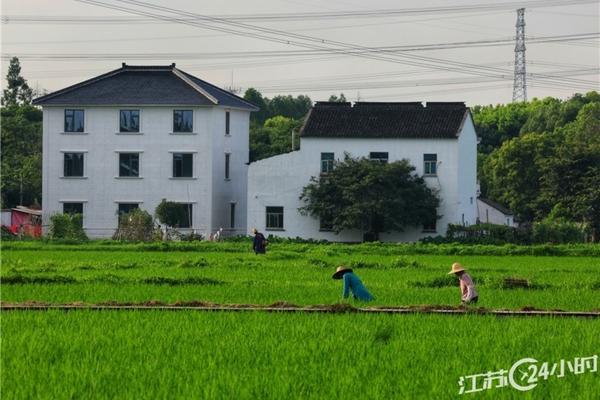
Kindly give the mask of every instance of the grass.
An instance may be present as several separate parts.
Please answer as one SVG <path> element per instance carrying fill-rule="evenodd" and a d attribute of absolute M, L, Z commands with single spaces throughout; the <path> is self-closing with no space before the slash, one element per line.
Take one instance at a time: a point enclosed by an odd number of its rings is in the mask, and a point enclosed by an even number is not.
<path fill-rule="evenodd" d="M 333 398 L 457 398 L 459 376 L 508 368 L 516 361 L 527 356 L 549 362 L 596 354 L 600 348 L 600 320 L 550 317 L 520 318 L 482 316 L 325 314 L 241 313 L 177 311 L 2 311 L 1 395 L 3 399 L 148 398 L 328 399 Z M 264 304 L 283 302 L 301 305 L 334 304 L 341 302 L 341 283 L 330 278 L 337 264 L 351 265 L 376 298 L 372 305 L 458 305 L 461 296 L 455 280 L 445 274 L 455 260 L 468 267 L 481 295 L 478 307 L 512 309 L 533 308 L 587 311 L 600 309 L 600 265 L 595 246 L 560 247 L 561 256 L 534 256 L 532 249 L 512 247 L 453 247 L 370 245 L 329 245 L 273 243 L 267 256 L 252 255 L 248 243 L 140 245 L 94 242 L 83 245 L 24 243 L 3 244 L 0 277 L 1 298 L 3 302 L 94 303 L 158 301 L 168 303 L 191 301 Z M 600 390 L 598 376 L 590 373 L 543 381 L 531 392 L 522 393 L 509 388 L 490 390 L 477 398 L 594 398 Z M 526 279 L 527 288 L 506 283 Z"/>
<path fill-rule="evenodd" d="M 506 369 L 522 357 L 533 357 L 543 362 L 596 354 L 600 345 L 600 321 L 583 319 L 463 317 L 408 315 L 402 317 L 381 315 L 302 315 L 250 313 L 161 312 L 157 311 L 95 312 L 91 311 L 63 312 L 3 312 L 2 396 L 6 399 L 129 398 L 133 399 L 182 398 L 223 399 L 315 399 L 348 398 L 389 399 L 458 398 L 458 380 L 461 375 Z M 534 391 L 523 394 L 510 388 L 490 390 L 480 397 L 497 399 L 512 398 L 594 398 L 600 389 L 598 376 L 590 373 L 540 381 Z"/>

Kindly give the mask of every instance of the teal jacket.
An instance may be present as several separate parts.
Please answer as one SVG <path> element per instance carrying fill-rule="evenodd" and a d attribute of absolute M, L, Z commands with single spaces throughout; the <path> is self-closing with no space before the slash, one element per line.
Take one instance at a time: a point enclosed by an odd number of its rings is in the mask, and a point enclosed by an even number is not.
<path fill-rule="evenodd" d="M 348 272 L 343 275 L 343 297 L 348 298 L 351 291 L 355 299 L 363 301 L 370 301 L 374 299 L 374 298 L 367 289 L 362 282 L 359 277 L 352 272 Z"/>

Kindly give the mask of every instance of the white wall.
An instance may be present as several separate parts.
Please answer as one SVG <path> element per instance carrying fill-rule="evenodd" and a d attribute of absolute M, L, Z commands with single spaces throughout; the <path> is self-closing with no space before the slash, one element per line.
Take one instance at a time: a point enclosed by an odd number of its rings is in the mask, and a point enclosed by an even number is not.
<path fill-rule="evenodd" d="M 116 107 L 66 107 L 85 109 L 85 134 L 64 133 L 64 107 L 44 107 L 43 200 L 43 211 L 44 225 L 48 225 L 48 219 L 51 214 L 62 211 L 62 202 L 84 202 L 84 227 L 90 237 L 110 237 L 117 225 L 117 202 L 139 202 L 141 208 L 152 214 L 162 198 L 172 201 L 193 203 L 193 228 L 204 234 L 208 233 L 212 224 L 212 160 L 211 145 L 218 129 L 213 126 L 215 109 L 208 107 L 142 107 L 134 106 Z M 63 178 L 63 151 L 86 151 L 84 172 L 85 178 Z M 118 151 L 140 152 L 140 178 L 118 178 Z M 194 177 L 190 179 L 182 178 L 172 178 L 172 152 L 194 152 Z M 140 109 L 140 134 L 119 134 L 119 109 Z M 172 134 L 173 109 L 192 109 L 194 113 L 193 134 Z"/>
<path fill-rule="evenodd" d="M 212 216 L 213 214 L 211 232 L 215 232 L 222 226 L 227 235 L 246 234 L 247 184 L 249 145 L 249 119 L 250 115 L 248 111 L 224 108 L 213 108 L 213 160 L 212 165 L 213 177 L 212 205 L 213 203 Z M 225 153 L 230 153 L 230 180 L 225 179 Z M 235 227 L 231 229 L 230 212 L 230 203 L 235 203 Z M 228 110 L 230 114 L 230 134 L 225 136 L 225 115 Z"/>
<path fill-rule="evenodd" d="M 458 202 L 457 213 L 454 217 L 454 221 L 470 225 L 476 223 L 477 215 L 477 150 L 477 137 L 475 129 L 470 113 L 469 113 L 464 121 L 462 130 L 458 140 Z"/>
<path fill-rule="evenodd" d="M 403 232 L 380 235 L 381 241 L 413 241 L 426 236 L 444 235 L 448 223 L 462 223 L 462 214 L 465 213 L 465 223 L 474 223 L 476 218 L 476 205 L 470 203 L 470 197 L 475 197 L 476 183 L 476 139 L 474 129 L 467 122 L 463 140 L 449 139 L 385 139 L 351 138 L 340 139 L 330 138 L 303 138 L 301 142 L 301 150 L 252 163 L 249 168 L 248 187 L 248 228 L 256 227 L 264 232 L 278 236 L 323 239 L 334 241 L 362 241 L 362 231 L 342 232 L 337 235 L 332 232 L 320 232 L 318 219 L 299 215 L 297 209 L 303 205 L 299 199 L 302 188 L 308 183 L 311 176 L 317 176 L 320 172 L 320 152 L 334 152 L 336 160 L 343 158 L 344 150 L 354 156 L 368 156 L 370 152 L 388 152 L 390 161 L 407 158 L 416 168 L 416 173 L 423 175 L 423 153 L 436 153 L 438 161 L 437 177 L 424 177 L 429 186 L 438 190 L 441 201 L 438 213 L 443 216 L 437 220 L 437 233 L 423 233 L 421 228 L 410 228 Z M 265 206 L 284 206 L 284 231 L 266 230 Z M 464 156 L 459 163 L 459 155 Z"/>

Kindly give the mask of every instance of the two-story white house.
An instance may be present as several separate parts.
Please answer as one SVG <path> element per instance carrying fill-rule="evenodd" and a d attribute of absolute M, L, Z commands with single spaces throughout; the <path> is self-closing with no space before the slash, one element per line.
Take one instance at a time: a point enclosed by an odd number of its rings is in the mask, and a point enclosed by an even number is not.
<path fill-rule="evenodd" d="M 477 162 L 476 155 L 477 138 L 470 112 L 464 103 L 401 103 L 340 103 L 318 102 L 310 112 L 300 134 L 301 150 L 264 159 L 250 164 L 248 179 L 248 228 L 255 227 L 265 233 L 281 237 L 323 239 L 333 241 L 358 242 L 363 240 L 363 231 L 343 231 L 337 234 L 329 229 L 316 218 L 302 215 L 297 211 L 303 204 L 299 198 L 303 188 L 313 176 L 328 172 L 333 166 L 333 160 L 343 159 L 345 151 L 355 157 L 365 157 L 384 162 L 407 159 L 430 187 L 436 189 L 441 200 L 438 212 L 441 218 L 428 226 L 407 228 L 404 232 L 392 232 L 380 235 L 381 241 L 414 241 L 427 236 L 445 235 L 448 223 L 475 224 L 477 217 Z"/>
<path fill-rule="evenodd" d="M 52 214 L 70 212 L 83 214 L 83 226 L 90 237 L 110 237 L 117 228 L 119 214 L 138 207 L 152 214 L 162 199 L 180 203 L 184 213 L 178 227 L 207 235 L 221 227 L 239 235 L 246 232 L 248 151 L 249 145 L 249 114 L 258 108 L 243 99 L 176 68 L 175 64 L 167 66 L 132 66 L 123 64 L 121 68 L 38 98 L 33 103 L 43 107 L 43 222 L 46 227 Z"/>

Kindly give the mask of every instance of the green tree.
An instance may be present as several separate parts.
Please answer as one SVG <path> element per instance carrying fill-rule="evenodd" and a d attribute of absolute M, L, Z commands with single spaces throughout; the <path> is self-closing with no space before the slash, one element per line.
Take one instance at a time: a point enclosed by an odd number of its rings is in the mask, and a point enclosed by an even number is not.
<path fill-rule="evenodd" d="M 493 199 L 506 205 L 514 211 L 520 221 L 532 221 L 537 217 L 544 217 L 549 211 L 549 205 L 540 198 L 541 177 L 546 173 L 546 161 L 554 156 L 554 145 L 555 137 L 547 134 L 530 133 L 504 142 L 501 148 L 489 155 L 485 160 L 482 173 L 485 177 L 488 195 Z"/>
<path fill-rule="evenodd" d="M 261 126 L 269 117 L 268 102 L 267 104 L 268 99 L 263 98 L 262 94 L 257 90 L 253 88 L 248 88 L 244 95 L 244 99 L 257 106 L 259 110 L 251 113 L 250 118 L 251 123 Z"/>
<path fill-rule="evenodd" d="M 299 120 L 304 118 L 312 106 L 312 101 L 308 96 L 300 95 L 294 98 L 292 95 L 279 95 L 272 98 L 268 103 L 269 113 L 269 117 L 278 116 L 282 116 Z"/>
<path fill-rule="evenodd" d="M 336 95 L 331 95 L 328 100 L 330 102 L 347 102 L 345 95 L 342 93 L 341 92 L 339 97 Z"/>
<path fill-rule="evenodd" d="M 439 204 L 439 199 L 436 193 L 426 185 L 423 178 L 414 173 L 415 169 L 406 159 L 390 163 L 375 162 L 365 158 L 353 158 L 346 154 L 343 161 L 336 162 L 333 171 L 319 177 L 313 177 L 303 189 L 300 199 L 306 204 L 298 210 L 305 215 L 311 215 L 329 223 L 335 232 L 351 229 L 359 229 L 368 236 L 378 241 L 380 232 L 402 231 L 409 226 L 417 227 L 437 219 L 436 210 Z"/>
<path fill-rule="evenodd" d="M 3 107 L 1 111 L 1 141 L 2 153 L 1 160 L 2 176 L 1 185 L 2 207 L 13 207 L 17 205 L 29 205 L 41 201 L 42 189 L 42 111 L 30 105 L 14 105 L 10 107 Z"/>
<path fill-rule="evenodd" d="M 587 104 L 581 108 L 574 122 L 566 126 L 562 131 L 564 138 L 557 147 L 555 158 L 548 160 L 548 167 L 542 178 L 543 186 L 541 195 L 547 203 L 554 204 L 553 214 L 562 217 L 585 224 L 591 232 L 593 241 L 600 241 L 600 101 Z"/>
<path fill-rule="evenodd" d="M 13 57 L 10 61 L 6 78 L 7 80 L 7 88 L 3 91 L 2 104 L 8 107 L 23 104 L 30 104 L 32 99 L 33 93 L 32 89 L 28 85 L 26 80 L 20 75 L 21 71 L 20 63 L 18 57 Z"/>
<path fill-rule="evenodd" d="M 250 132 L 250 141 L 251 161 L 253 161 L 292 151 L 292 131 L 295 135 L 294 149 L 299 149 L 299 139 L 298 135 L 302 122 L 294 119 L 281 116 L 275 116 L 267 120 L 261 128 L 255 129 Z"/>

